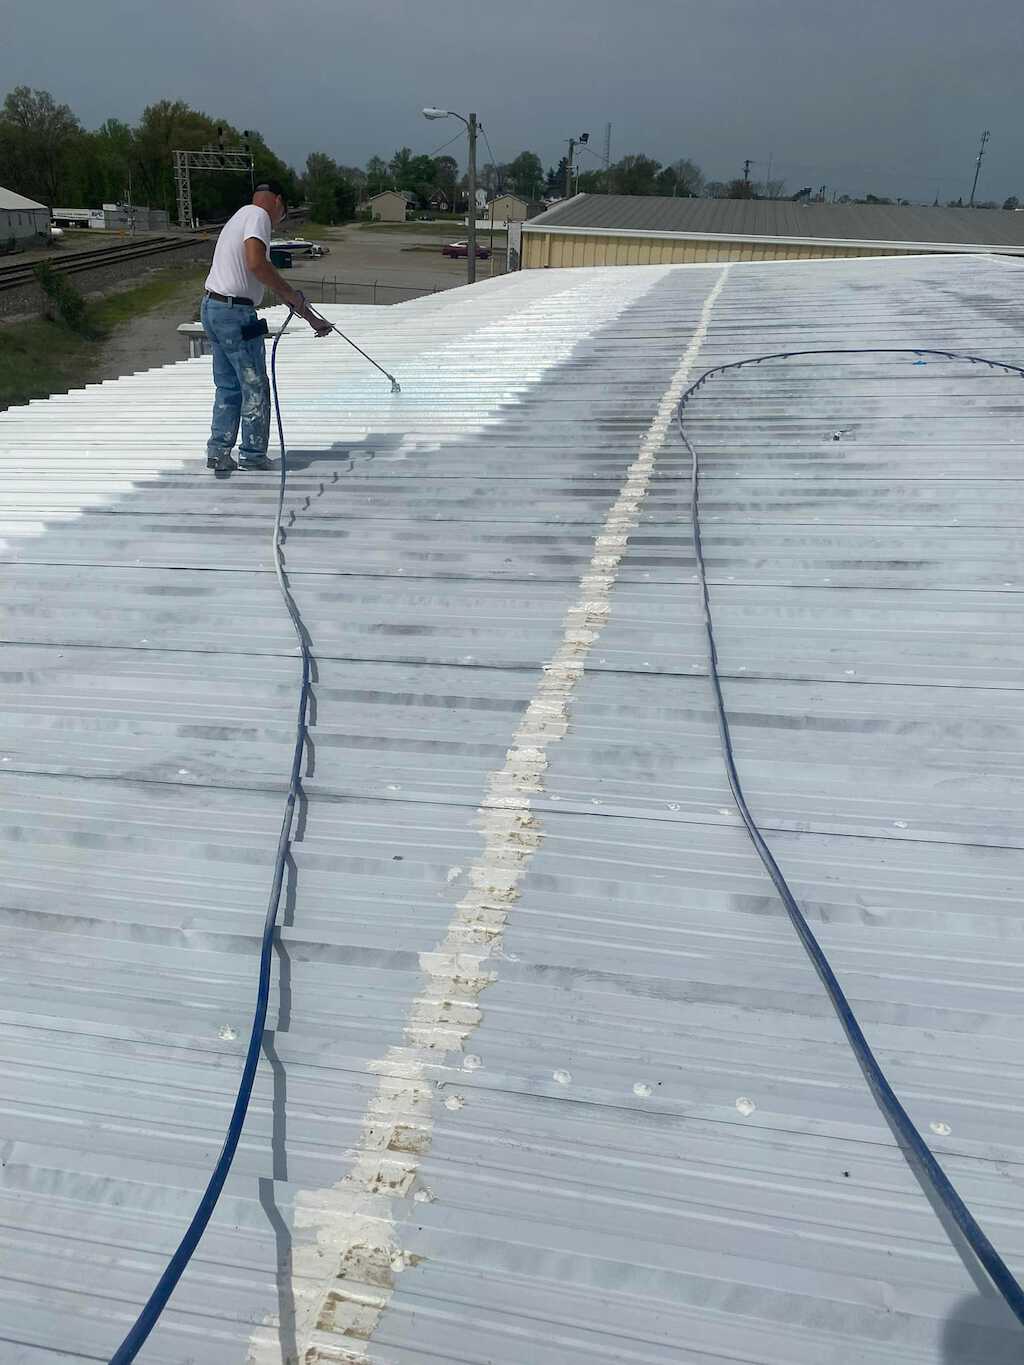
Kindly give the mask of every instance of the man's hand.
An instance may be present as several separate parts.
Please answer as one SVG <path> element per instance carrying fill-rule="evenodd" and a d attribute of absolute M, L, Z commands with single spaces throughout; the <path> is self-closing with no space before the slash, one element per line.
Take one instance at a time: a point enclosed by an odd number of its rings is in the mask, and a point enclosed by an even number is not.
<path fill-rule="evenodd" d="M 304 294 L 300 291 L 296 291 L 296 302 L 288 304 L 309 323 L 318 337 L 324 337 L 328 335 L 334 330 L 333 325 L 308 306 Z"/>

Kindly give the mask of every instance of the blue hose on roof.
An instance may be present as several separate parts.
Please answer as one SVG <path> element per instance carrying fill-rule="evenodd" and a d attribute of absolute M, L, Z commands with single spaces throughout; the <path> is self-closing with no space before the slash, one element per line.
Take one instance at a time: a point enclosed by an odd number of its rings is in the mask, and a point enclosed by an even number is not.
<path fill-rule="evenodd" d="M 274 339 L 271 352 L 271 381 L 281 455 L 279 490 L 273 530 L 272 549 L 275 573 L 300 646 L 301 656 L 301 680 L 293 754 L 286 801 L 275 858 L 273 879 L 262 936 L 256 1004 L 244 1066 L 221 1152 L 191 1222 L 139 1316 L 111 1360 L 110 1365 L 129 1365 L 136 1357 L 159 1318 L 198 1245 L 209 1222 L 228 1175 L 243 1130 L 261 1050 L 268 1007 L 273 943 L 296 805 L 301 789 L 301 762 L 306 743 L 311 673 L 311 658 L 308 635 L 284 573 L 281 552 L 281 525 L 287 476 L 287 459 L 276 377 L 276 353 L 284 328 Z M 294 312 L 290 310 L 285 328 Z"/>
<path fill-rule="evenodd" d="M 879 1104 L 903 1144 L 919 1161 L 935 1191 L 1018 1319 L 1024 1324 L 1024 1292 L 995 1251 L 924 1142 L 886 1080 L 825 957 L 747 807 L 733 757 L 730 733 L 721 690 L 699 524 L 699 460 L 682 427 L 683 410 L 693 395 L 713 375 L 765 360 L 822 354 L 908 354 L 906 350 L 867 348 L 855 351 L 799 351 L 762 356 L 710 369 L 683 394 L 678 409 L 679 431 L 692 460 L 692 527 L 703 595 L 710 675 L 715 694 L 720 734 L 731 788 L 749 833 L 822 980 Z M 279 491 L 272 538 L 272 554 L 277 578 L 301 651 L 301 683 L 289 784 L 275 859 L 273 880 L 262 935 L 256 1006 L 244 1065 L 222 1149 L 193 1218 L 139 1316 L 110 1360 L 110 1365 L 130 1365 L 152 1331 L 203 1236 L 231 1168 L 244 1125 L 261 1050 L 268 1006 L 273 942 L 296 805 L 301 791 L 301 762 L 307 739 L 312 660 L 306 628 L 288 585 L 281 554 L 281 526 L 287 477 L 287 458 L 276 376 L 276 356 L 283 327 L 271 349 L 271 381 L 281 456 Z M 1024 369 L 980 358 L 926 350 L 913 350 L 908 353 L 967 360 L 1024 375 Z M 385 371 L 394 392 L 399 392 L 397 381 Z M 295 310 L 289 310 L 286 328 Z"/>
<path fill-rule="evenodd" d="M 268 1007 L 273 943 L 296 805 L 301 791 L 301 762 L 308 738 L 308 717 L 312 663 L 308 633 L 289 587 L 282 560 L 282 519 L 287 478 L 287 457 L 276 375 L 276 363 L 278 344 L 296 311 L 290 307 L 284 324 L 271 344 L 271 384 L 281 456 L 279 490 L 272 537 L 272 556 L 279 587 L 299 644 L 301 655 L 301 680 L 292 761 L 284 813 L 275 858 L 272 885 L 262 934 L 256 1005 L 244 1065 L 222 1149 L 192 1220 L 148 1300 L 125 1339 L 110 1360 L 110 1365 L 130 1365 L 153 1329 L 204 1234 L 230 1170 L 246 1118 L 262 1045 Z M 392 393 L 401 393 L 399 381 L 332 323 L 331 328 L 390 381 Z"/>
<path fill-rule="evenodd" d="M 888 1082 L 825 955 L 747 805 L 734 757 L 730 727 L 721 686 L 713 622 L 701 536 L 699 505 L 699 458 L 684 429 L 683 416 L 689 401 L 709 379 L 727 371 L 772 360 L 816 355 L 929 355 L 951 360 L 964 360 L 1024 376 L 1024 368 L 984 358 L 928 349 L 890 348 L 861 348 L 853 349 L 803 350 L 754 357 L 709 369 L 682 394 L 677 411 L 680 436 L 691 458 L 691 527 L 702 598 L 709 677 L 713 691 L 721 746 L 730 788 L 750 838 L 783 903 L 790 920 L 827 993 L 866 1080 L 884 1116 L 919 1177 L 927 1185 L 961 1233 L 980 1265 L 1018 1320 L 1024 1326 L 1024 1289 L 1003 1261 L 943 1170 Z"/>

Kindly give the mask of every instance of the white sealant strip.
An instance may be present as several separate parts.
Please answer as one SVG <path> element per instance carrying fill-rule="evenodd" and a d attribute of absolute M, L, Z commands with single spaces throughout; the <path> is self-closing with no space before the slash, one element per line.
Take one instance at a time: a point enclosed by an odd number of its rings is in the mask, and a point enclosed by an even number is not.
<path fill-rule="evenodd" d="M 609 616 L 611 591 L 678 404 L 708 330 L 712 309 L 724 286 L 729 266 L 724 265 L 703 305 L 697 327 L 594 544 L 592 557 L 579 585 L 579 599 L 566 613 L 561 643 L 547 664 L 501 768 L 489 776 L 487 795 L 478 812 L 485 847 L 469 870 L 469 889 L 457 905 L 446 936 L 436 951 L 421 955 L 422 986 L 404 1023 L 404 1041 L 369 1068 L 380 1076 L 363 1121 L 361 1139 L 348 1174 L 332 1189 L 300 1194 L 296 1204 L 295 1231 L 312 1235 L 294 1250 L 292 1269 L 296 1361 L 306 1365 L 367 1361 L 371 1338 L 393 1293 L 396 1276 L 415 1261 L 396 1242 L 396 1201 L 433 1199 L 420 1177 L 420 1164 L 432 1145 L 435 1090 L 429 1074 L 449 1052 L 463 1052 L 463 1069 L 472 1070 L 481 1063 L 466 1047 L 482 1016 L 478 997 L 495 979 L 505 926 L 531 859 L 543 839 L 540 821 L 531 810 L 531 797 L 542 791 L 548 747 L 567 733 L 570 701 L 583 675 L 586 660 Z M 283 1365 L 278 1322 L 271 1321 L 250 1339 L 250 1365 Z M 448 1108 L 461 1108 L 461 1099 L 453 1094 L 444 1102 Z"/>

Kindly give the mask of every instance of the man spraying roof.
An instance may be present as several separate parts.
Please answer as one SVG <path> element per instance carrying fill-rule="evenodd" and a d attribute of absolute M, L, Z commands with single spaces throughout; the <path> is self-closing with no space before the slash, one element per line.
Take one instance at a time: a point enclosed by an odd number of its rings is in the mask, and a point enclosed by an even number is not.
<path fill-rule="evenodd" d="M 272 229 L 285 219 L 287 208 L 283 186 L 272 179 L 256 186 L 251 203 L 238 210 L 221 230 L 206 283 L 200 318 L 212 350 L 214 380 L 216 388 L 206 465 L 217 473 L 227 473 L 237 468 L 262 470 L 272 467 L 267 455 L 270 427 L 270 387 L 267 374 L 264 341 L 267 324 L 256 316 L 266 286 L 308 323 L 320 337 L 328 335 L 333 327 L 306 305 L 303 295 L 291 288 L 267 258 Z M 237 464 L 230 453 L 241 431 Z"/>

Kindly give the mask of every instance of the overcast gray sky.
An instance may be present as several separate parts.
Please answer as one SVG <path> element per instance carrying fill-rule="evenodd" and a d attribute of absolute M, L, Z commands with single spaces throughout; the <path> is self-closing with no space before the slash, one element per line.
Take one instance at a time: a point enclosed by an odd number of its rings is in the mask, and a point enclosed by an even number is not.
<path fill-rule="evenodd" d="M 605 0 L 161 0 L 1 0 L 0 94 L 19 83 L 48 89 L 91 127 L 112 115 L 134 122 L 146 104 L 161 97 L 181 98 L 211 115 L 260 130 L 271 146 L 298 169 L 309 151 L 322 150 L 349 165 L 404 145 L 431 153 L 458 125 L 423 121 L 418 109 L 428 102 L 480 115 L 499 161 L 529 148 L 554 165 L 570 136 L 586 130 L 600 152 L 606 122 L 612 122 L 612 158 L 641 151 L 665 162 L 689 155 L 714 179 L 731 179 L 748 156 L 785 180 L 789 193 L 805 185 L 926 200 L 968 197 L 981 132 L 991 129 L 978 198 L 1024 197 L 1024 120 L 1021 116 L 1024 3 L 1017 0 Z M 464 144 L 451 147 L 464 165 Z"/>

